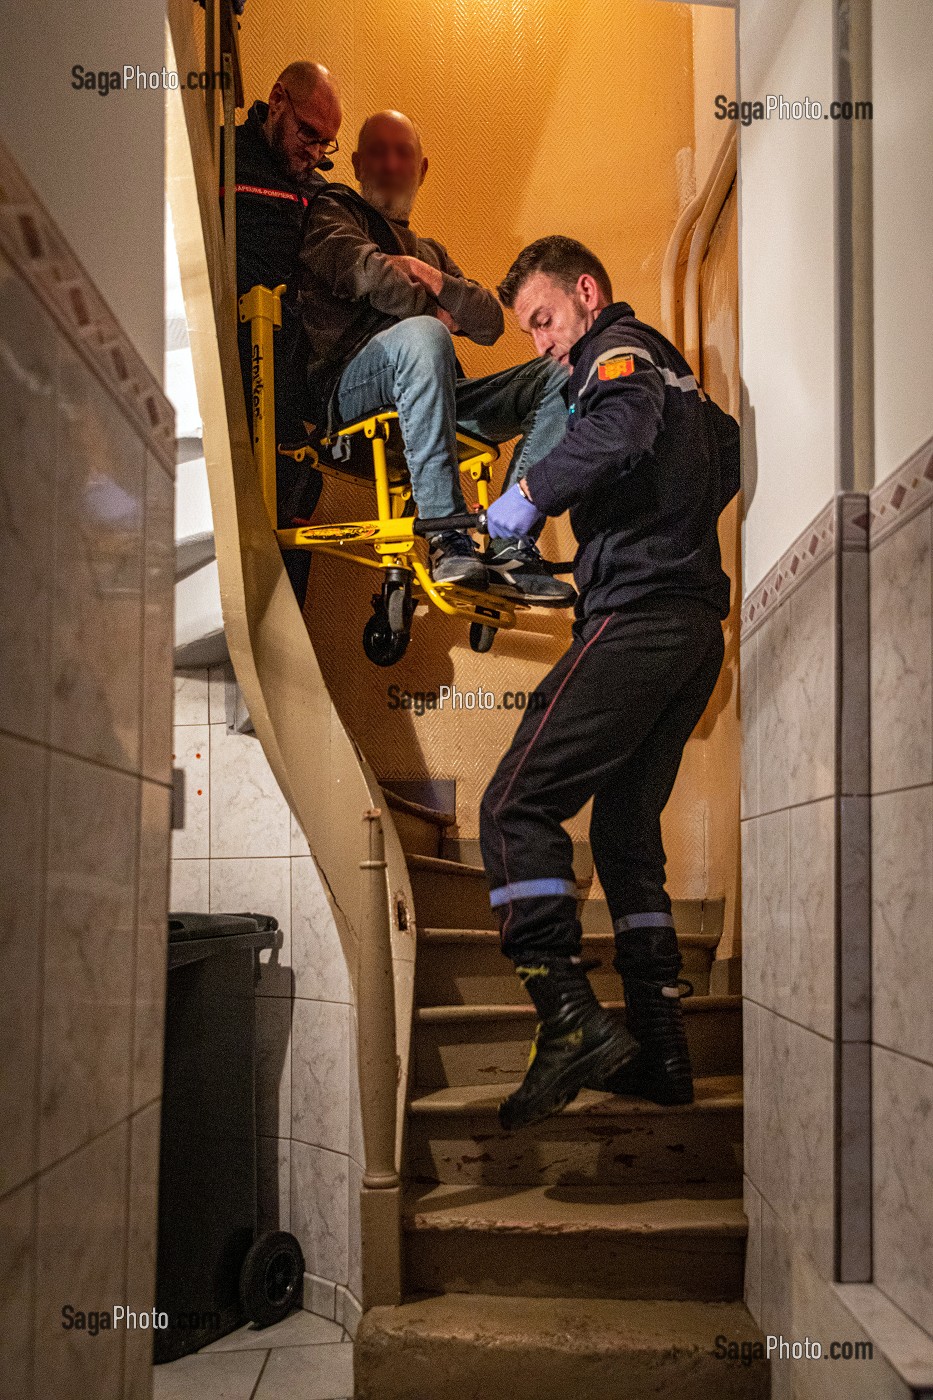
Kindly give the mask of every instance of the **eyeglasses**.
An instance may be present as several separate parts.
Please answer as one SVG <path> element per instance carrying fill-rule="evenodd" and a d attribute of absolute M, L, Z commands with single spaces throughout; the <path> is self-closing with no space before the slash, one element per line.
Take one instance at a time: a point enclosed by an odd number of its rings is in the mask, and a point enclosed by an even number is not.
<path fill-rule="evenodd" d="M 339 148 L 339 142 L 322 137 L 314 127 L 300 120 L 295 109 L 290 93 L 283 86 L 282 90 L 288 100 L 294 118 L 298 138 L 305 146 L 317 146 L 325 155 L 329 156 L 337 152 Z"/>

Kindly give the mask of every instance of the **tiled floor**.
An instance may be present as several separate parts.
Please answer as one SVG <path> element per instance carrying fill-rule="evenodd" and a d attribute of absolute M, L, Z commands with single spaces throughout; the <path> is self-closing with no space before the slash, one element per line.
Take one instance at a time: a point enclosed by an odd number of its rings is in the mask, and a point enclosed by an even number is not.
<path fill-rule="evenodd" d="M 353 1344 L 347 1332 L 337 1323 L 299 1309 L 275 1327 L 259 1330 L 247 1325 L 190 1356 L 154 1368 L 153 1400 L 345 1400 L 353 1394 L 352 1361 Z"/>

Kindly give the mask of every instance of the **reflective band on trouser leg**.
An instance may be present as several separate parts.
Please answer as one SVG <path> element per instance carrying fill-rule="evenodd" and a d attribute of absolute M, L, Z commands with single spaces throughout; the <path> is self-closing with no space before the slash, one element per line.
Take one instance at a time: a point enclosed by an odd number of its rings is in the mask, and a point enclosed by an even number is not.
<path fill-rule="evenodd" d="M 574 883 L 563 878 L 550 877 L 520 881 L 498 887 L 490 892 L 490 903 L 492 907 L 497 907 L 508 903 L 513 900 L 541 897 L 566 896 L 575 898 L 577 891 Z"/>
<path fill-rule="evenodd" d="M 614 927 L 620 931 L 624 931 L 640 927 L 674 927 L 672 916 L 668 913 L 652 912 L 624 915 L 614 920 Z"/>

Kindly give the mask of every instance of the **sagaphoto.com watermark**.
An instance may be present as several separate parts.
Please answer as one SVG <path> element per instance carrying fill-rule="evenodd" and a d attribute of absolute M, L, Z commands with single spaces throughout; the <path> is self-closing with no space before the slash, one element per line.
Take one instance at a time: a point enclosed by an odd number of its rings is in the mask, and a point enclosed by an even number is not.
<path fill-rule="evenodd" d="M 781 94 L 767 94 L 763 100 L 732 100 L 724 94 L 718 94 L 714 100 L 714 114 L 717 120 L 735 120 L 748 127 L 755 121 L 779 120 L 802 121 L 811 120 L 856 121 L 873 120 L 873 103 L 867 100 L 833 100 L 827 104 L 808 96 L 798 99 L 790 99 Z"/>
<path fill-rule="evenodd" d="M 127 64 L 115 69 L 95 68 L 76 63 L 70 70 L 71 86 L 76 91 L 91 92 L 104 98 L 114 92 L 144 92 L 186 89 L 199 91 L 222 90 L 229 84 L 230 78 L 224 71 L 192 70 L 183 73 L 165 68 L 149 70 L 137 64 Z"/>

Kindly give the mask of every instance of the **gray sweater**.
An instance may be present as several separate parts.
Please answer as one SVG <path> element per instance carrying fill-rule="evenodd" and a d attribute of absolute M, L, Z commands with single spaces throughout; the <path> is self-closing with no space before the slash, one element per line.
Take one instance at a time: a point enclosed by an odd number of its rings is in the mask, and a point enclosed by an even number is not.
<path fill-rule="evenodd" d="M 472 279 L 467 278 L 438 240 L 418 237 L 405 222 L 387 219 L 349 186 L 327 184 L 309 208 L 299 261 L 299 306 L 309 347 L 309 386 L 320 424 L 346 363 L 378 332 L 410 316 L 436 315 L 439 306 L 451 315 L 463 335 L 480 344 L 493 344 L 504 331 L 503 311 L 494 294 Z M 415 284 L 388 260 L 399 253 L 419 258 L 442 271 L 442 288 L 436 300 L 424 287 Z"/>

